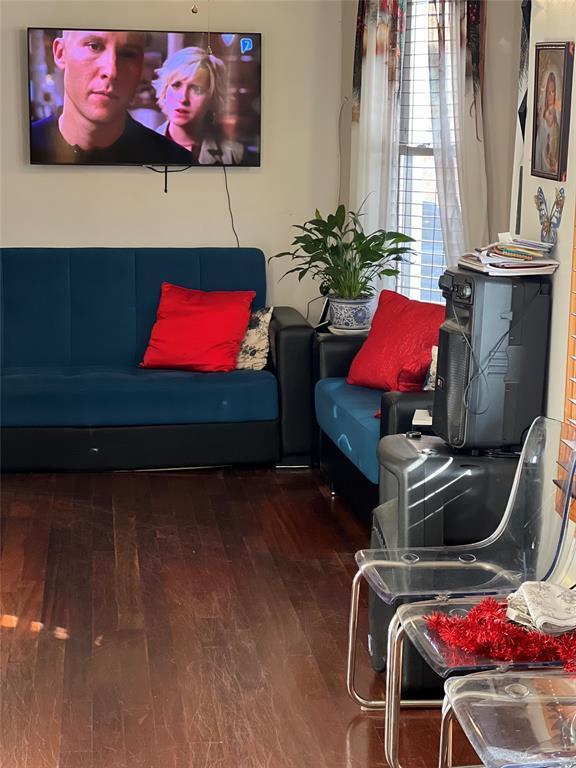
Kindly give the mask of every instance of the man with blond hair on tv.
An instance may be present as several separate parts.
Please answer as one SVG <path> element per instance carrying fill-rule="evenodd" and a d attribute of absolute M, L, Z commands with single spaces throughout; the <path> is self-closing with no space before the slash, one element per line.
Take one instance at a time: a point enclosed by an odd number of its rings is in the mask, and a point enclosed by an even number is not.
<path fill-rule="evenodd" d="M 36 163 L 91 164 L 128 164 L 191 165 L 195 162 L 191 153 L 133 119 L 127 111 L 141 80 L 147 34 L 136 31 L 108 31 L 64 30 L 61 37 L 54 38 L 53 53 L 56 66 L 63 72 L 64 88 L 63 108 L 59 116 L 54 115 L 31 124 L 31 162 Z"/>

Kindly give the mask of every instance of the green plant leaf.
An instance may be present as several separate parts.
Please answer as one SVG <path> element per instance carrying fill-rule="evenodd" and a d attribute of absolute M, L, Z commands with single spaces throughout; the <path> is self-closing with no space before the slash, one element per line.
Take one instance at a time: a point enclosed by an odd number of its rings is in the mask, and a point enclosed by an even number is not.
<path fill-rule="evenodd" d="M 345 206 L 342 204 L 338 206 L 335 216 L 336 225 L 340 230 L 344 227 L 346 212 Z"/>
<path fill-rule="evenodd" d="M 280 258 L 286 256 L 293 256 L 292 252 L 288 251 L 286 251 L 270 256 L 268 259 L 268 263 L 273 259 Z"/>
<path fill-rule="evenodd" d="M 269 258 L 289 257 L 293 265 L 283 276 L 297 273 L 299 282 L 307 276 L 319 281 L 324 292 L 346 298 L 355 298 L 373 293 L 373 282 L 376 277 L 386 275 L 392 276 L 398 274 L 397 263 L 407 261 L 413 252 L 408 245 L 414 239 L 401 233 L 379 229 L 369 234 L 365 233 L 361 221 L 362 211 L 347 211 L 344 205 L 340 205 L 324 219 L 317 208 L 314 217 L 301 224 L 292 225 L 300 233 L 293 238 L 291 251 L 284 251 Z"/>

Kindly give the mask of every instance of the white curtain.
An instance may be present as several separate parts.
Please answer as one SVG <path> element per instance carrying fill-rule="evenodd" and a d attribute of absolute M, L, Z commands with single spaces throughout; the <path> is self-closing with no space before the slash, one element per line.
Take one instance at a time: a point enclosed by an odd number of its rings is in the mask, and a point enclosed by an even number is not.
<path fill-rule="evenodd" d="M 429 47 L 429 62 L 433 140 L 437 190 L 446 261 L 448 266 L 454 266 L 462 253 L 488 243 L 487 185 L 483 137 L 481 99 L 479 91 L 475 93 L 467 43 L 467 2 L 463 0 L 430 0 Z"/>
<path fill-rule="evenodd" d="M 367 232 L 379 228 L 396 230 L 395 205 L 391 204 L 397 184 L 397 173 L 400 87 L 406 1 L 386 2 L 379 0 L 359 0 L 354 79 L 353 134 L 354 153 L 352 166 L 351 207 L 356 211 L 363 202 L 363 225 Z"/>

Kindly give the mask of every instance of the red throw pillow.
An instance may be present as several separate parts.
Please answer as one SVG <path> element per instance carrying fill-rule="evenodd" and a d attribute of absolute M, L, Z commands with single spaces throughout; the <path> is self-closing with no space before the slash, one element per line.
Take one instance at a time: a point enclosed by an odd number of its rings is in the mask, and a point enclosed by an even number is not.
<path fill-rule="evenodd" d="M 445 306 L 411 300 L 400 294 L 385 290 L 381 294 L 368 337 L 352 362 L 347 383 L 390 391 L 418 391 L 422 389 L 427 371 L 430 365 L 432 346 L 438 344 L 439 328 L 445 317 Z"/>
<path fill-rule="evenodd" d="M 141 367 L 148 368 L 167 368 L 200 371 L 229 371 L 235 368 L 240 346 L 247 329 L 250 316 L 250 305 L 255 296 L 255 291 L 208 292 L 189 289 L 163 282 L 157 317 Z"/>

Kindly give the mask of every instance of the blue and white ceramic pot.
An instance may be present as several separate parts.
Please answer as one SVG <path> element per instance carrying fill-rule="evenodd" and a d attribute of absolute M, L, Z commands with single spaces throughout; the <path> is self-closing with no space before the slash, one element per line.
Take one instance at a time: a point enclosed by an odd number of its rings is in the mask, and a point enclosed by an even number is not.
<path fill-rule="evenodd" d="M 329 296 L 330 306 L 330 321 L 332 326 L 337 329 L 348 330 L 367 330 L 370 326 L 372 318 L 373 308 L 373 296 L 354 299 L 344 299 L 332 296 Z"/>

